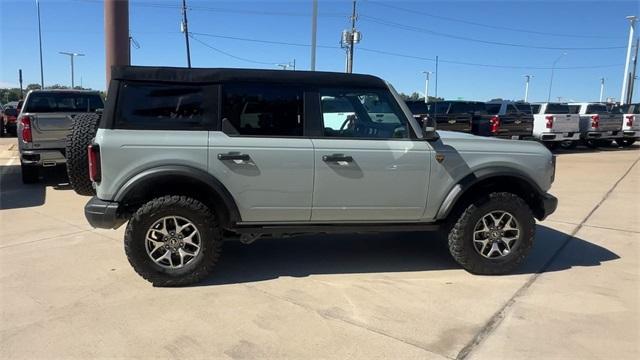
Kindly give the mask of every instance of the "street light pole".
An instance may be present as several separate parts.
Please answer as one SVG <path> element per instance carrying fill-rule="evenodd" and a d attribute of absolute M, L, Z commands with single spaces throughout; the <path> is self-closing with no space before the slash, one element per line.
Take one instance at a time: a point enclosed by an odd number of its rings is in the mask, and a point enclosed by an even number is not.
<path fill-rule="evenodd" d="M 603 102 L 603 98 L 604 88 L 605 79 L 603 76 L 600 80 L 600 91 L 599 102 L 601 103 Z"/>
<path fill-rule="evenodd" d="M 312 0 L 312 23 L 311 28 L 312 26 L 311 33 L 311 59 L 310 70 L 315 72 L 316 66 L 316 50 L 317 44 L 316 46 L 317 36 L 317 28 L 318 6 L 318 0 Z"/>
<path fill-rule="evenodd" d="M 566 54 L 568 53 L 564 52 L 553 62 L 551 70 L 551 75 L 550 79 L 548 96 L 547 101 L 548 102 L 550 101 L 552 88 L 554 73 L 555 67 L 557 63 L 563 56 L 568 55 Z"/>
<path fill-rule="evenodd" d="M 524 75 L 524 76 L 526 80 L 525 85 L 525 89 L 524 102 L 528 102 L 528 98 L 529 88 L 530 79 L 534 77 L 535 76 L 531 75 L 527 74 L 528 75 Z"/>
<path fill-rule="evenodd" d="M 620 100 L 620 104 L 623 105 L 627 102 L 628 85 L 629 73 L 629 67 L 630 63 L 633 40 L 635 28 L 635 24 L 637 20 L 637 16 L 627 16 L 626 19 L 628 19 L 630 23 L 629 35 L 627 52 L 626 56 L 625 67 L 622 85 L 622 90 Z"/>
<path fill-rule="evenodd" d="M 40 11 L 40 5 L 38 0 L 36 0 L 37 10 L 38 24 L 38 28 L 39 50 L 40 66 L 41 84 L 41 88 L 44 89 L 43 65 L 42 46 L 41 24 Z"/>
<path fill-rule="evenodd" d="M 425 93 L 424 102 L 427 103 L 428 103 L 428 98 L 429 82 L 430 74 L 432 74 L 432 72 L 428 71 L 424 71 L 421 73 L 425 74 L 426 78 L 425 79 L 425 90 L 424 95 Z"/>
<path fill-rule="evenodd" d="M 80 53 L 62 52 L 58 52 L 61 54 L 66 55 L 70 57 L 71 71 L 71 88 L 73 89 L 75 84 L 74 83 L 74 58 L 77 56 L 85 56 L 85 55 Z"/>

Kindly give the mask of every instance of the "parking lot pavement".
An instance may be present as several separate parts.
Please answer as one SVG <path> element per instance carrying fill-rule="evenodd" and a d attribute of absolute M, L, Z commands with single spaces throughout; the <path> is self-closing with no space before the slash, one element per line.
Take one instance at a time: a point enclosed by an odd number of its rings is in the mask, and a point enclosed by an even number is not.
<path fill-rule="evenodd" d="M 507 359 L 536 357 L 636 359 L 640 354 L 638 345 L 640 317 L 639 280 L 640 149 L 572 152 L 559 154 L 556 181 L 551 192 L 561 199 L 558 211 L 539 225 L 533 253 L 515 275 L 495 277 L 469 275 L 451 260 L 444 244 L 428 239 L 429 234 L 405 234 L 314 236 L 286 239 L 260 240 L 249 246 L 227 242 L 218 271 L 201 285 L 177 289 L 153 288 L 132 271 L 122 251 L 122 231 L 92 230 L 83 218 L 84 199 L 68 188 L 61 170 L 48 171 L 46 185 L 22 185 L 12 143 L 0 138 L 0 352 L 3 358 L 131 357 L 164 358 L 448 358 Z"/>

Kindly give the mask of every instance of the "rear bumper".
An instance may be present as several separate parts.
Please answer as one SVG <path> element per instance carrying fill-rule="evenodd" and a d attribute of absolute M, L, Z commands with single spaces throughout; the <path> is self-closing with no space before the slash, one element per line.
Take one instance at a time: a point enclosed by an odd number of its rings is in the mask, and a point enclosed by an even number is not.
<path fill-rule="evenodd" d="M 580 132 L 545 132 L 537 136 L 538 139 L 542 141 L 576 141 L 580 139 Z"/>
<path fill-rule="evenodd" d="M 557 208 L 558 202 L 558 198 L 546 193 L 541 195 L 541 206 L 540 208 L 542 212 L 540 214 L 536 214 L 536 217 L 541 221 L 553 213 Z"/>
<path fill-rule="evenodd" d="M 92 197 L 86 205 L 84 210 L 86 219 L 93 228 L 116 229 L 122 225 L 126 220 L 118 215 L 119 202 L 104 201 L 96 197 Z"/>
<path fill-rule="evenodd" d="M 26 165 L 45 166 L 53 166 L 66 163 L 66 159 L 63 154 L 61 150 L 22 150 L 20 153 L 20 159 L 22 163 Z"/>
<path fill-rule="evenodd" d="M 615 131 L 589 131 L 582 134 L 582 138 L 586 140 L 597 139 L 610 139 L 619 138 L 621 132 L 622 131 L 619 130 Z"/>
<path fill-rule="evenodd" d="M 622 137 L 620 138 L 629 139 L 640 139 L 640 131 L 630 130 L 623 130 L 622 133 Z"/>

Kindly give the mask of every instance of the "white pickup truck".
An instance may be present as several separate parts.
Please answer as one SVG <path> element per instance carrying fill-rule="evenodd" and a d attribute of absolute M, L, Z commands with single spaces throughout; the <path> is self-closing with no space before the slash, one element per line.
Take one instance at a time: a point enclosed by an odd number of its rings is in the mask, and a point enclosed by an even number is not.
<path fill-rule="evenodd" d="M 615 107 L 610 112 L 622 114 L 622 136 L 616 138 L 616 142 L 619 146 L 626 147 L 630 146 L 635 143 L 636 140 L 640 139 L 640 106 L 639 102 L 634 104 L 628 104 Z"/>
<path fill-rule="evenodd" d="M 532 112 L 534 116 L 533 137 L 544 143 L 548 148 L 553 149 L 560 145 L 566 148 L 571 148 L 576 146 L 580 139 L 579 115 L 571 113 L 568 104 L 562 103 L 539 103 L 535 104 L 531 104 Z"/>
<path fill-rule="evenodd" d="M 612 143 L 614 139 L 619 138 L 622 130 L 622 121 L 623 115 L 618 112 L 610 112 L 605 104 L 599 103 L 593 103 L 583 102 L 581 103 L 570 103 L 569 106 L 571 113 L 580 115 L 580 136 L 587 146 L 591 147 L 604 146 L 608 146 Z"/>

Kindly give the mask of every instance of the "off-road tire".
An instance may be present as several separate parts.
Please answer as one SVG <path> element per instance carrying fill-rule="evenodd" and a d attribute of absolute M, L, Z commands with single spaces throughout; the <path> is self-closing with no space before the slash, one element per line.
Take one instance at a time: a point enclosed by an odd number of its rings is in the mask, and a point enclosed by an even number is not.
<path fill-rule="evenodd" d="M 618 146 L 623 147 L 629 147 L 635 143 L 636 139 L 616 139 L 616 142 Z"/>
<path fill-rule="evenodd" d="M 69 182 L 71 186 L 77 194 L 85 196 L 92 196 L 96 194 L 89 176 L 87 147 L 94 139 L 101 116 L 101 114 L 95 113 L 85 113 L 75 116 L 72 120 L 72 126 L 66 140 L 66 165 Z"/>
<path fill-rule="evenodd" d="M 213 270 L 220 256 L 222 241 L 221 231 L 215 215 L 209 208 L 199 201 L 185 196 L 168 195 L 151 200 L 138 209 L 131 218 L 127 226 L 124 239 L 125 252 L 129 262 L 137 273 L 155 286 L 164 287 L 184 286 L 197 283 L 208 277 Z M 182 268 L 174 269 L 163 268 L 154 262 L 148 255 L 145 248 L 145 240 L 146 232 L 152 224 L 163 217 L 173 215 L 188 219 L 199 229 L 201 240 L 201 246 L 200 253 Z"/>
<path fill-rule="evenodd" d="M 33 184 L 39 182 L 39 167 L 35 165 L 29 165 L 21 164 L 21 172 L 22 182 L 25 184 Z"/>
<path fill-rule="evenodd" d="M 454 259 L 466 270 L 473 274 L 486 275 L 500 275 L 510 273 L 522 263 L 532 248 L 535 234 L 535 221 L 532 213 L 526 202 L 515 194 L 503 192 L 495 192 L 473 202 L 463 211 L 450 231 L 448 239 L 449 250 Z M 473 243 L 473 234 L 476 223 L 490 211 L 501 210 L 512 213 L 521 227 L 517 245 L 513 248 L 511 253 L 502 258 L 490 259 L 481 256 L 476 250 Z"/>

